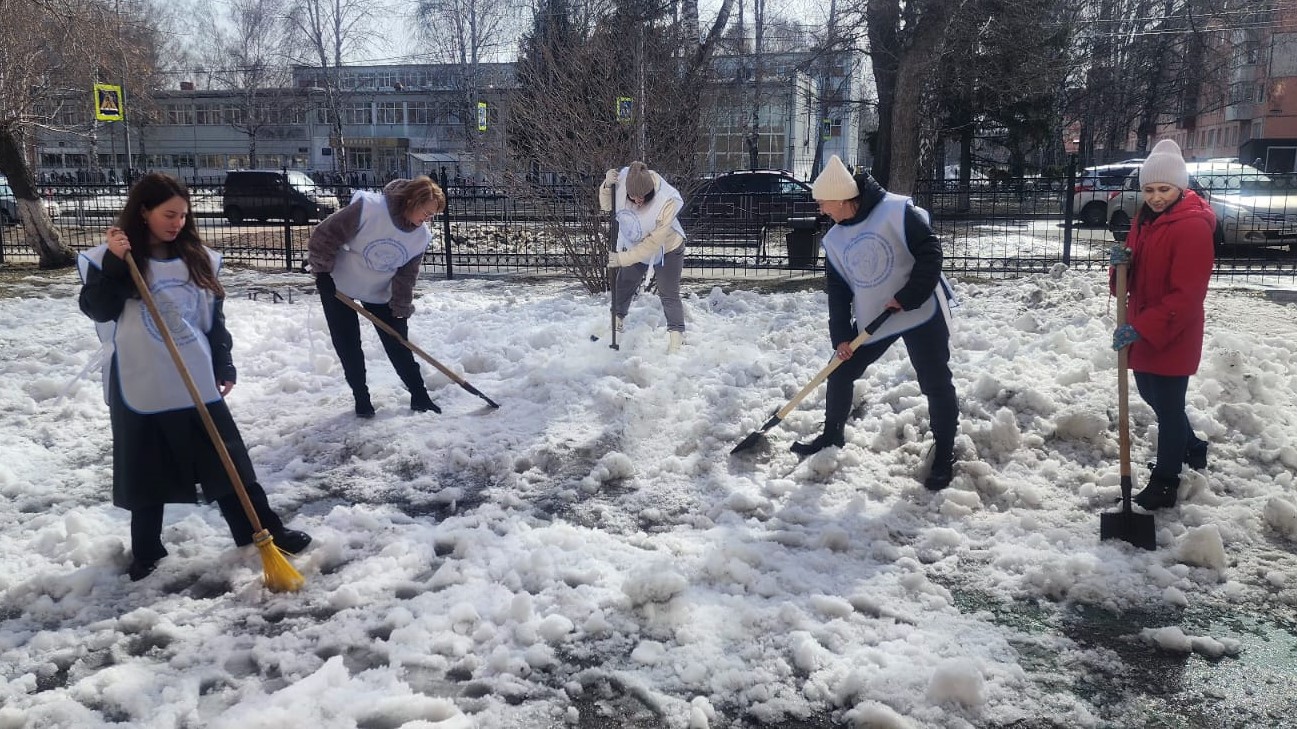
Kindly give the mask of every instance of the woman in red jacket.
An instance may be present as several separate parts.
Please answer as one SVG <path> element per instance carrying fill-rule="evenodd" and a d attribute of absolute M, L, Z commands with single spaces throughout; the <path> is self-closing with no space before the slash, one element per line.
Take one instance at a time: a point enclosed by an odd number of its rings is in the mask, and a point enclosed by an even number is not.
<path fill-rule="evenodd" d="M 1204 302 L 1214 262 L 1213 241 L 1216 219 L 1211 207 L 1188 187 L 1188 173 L 1179 147 L 1172 139 L 1158 142 L 1139 170 L 1144 202 L 1134 220 L 1127 241 L 1128 251 L 1119 246 L 1113 249 L 1112 263 L 1129 263 L 1127 323 L 1113 333 L 1113 350 L 1129 346 L 1129 361 L 1139 394 L 1154 410 L 1159 428 L 1157 458 L 1147 487 L 1134 498 L 1137 503 L 1150 510 L 1176 505 L 1179 474 L 1184 463 L 1198 469 L 1206 466 L 1207 443 L 1194 435 L 1184 408 L 1189 376 L 1197 372 L 1201 357 L 1205 321 Z"/>

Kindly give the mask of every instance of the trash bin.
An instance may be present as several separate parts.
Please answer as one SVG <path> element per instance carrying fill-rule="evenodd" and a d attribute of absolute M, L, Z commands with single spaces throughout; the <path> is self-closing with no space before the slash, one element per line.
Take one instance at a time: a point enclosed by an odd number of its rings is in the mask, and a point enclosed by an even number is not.
<path fill-rule="evenodd" d="M 786 241 L 790 268 L 812 268 L 816 266 L 819 255 L 818 248 L 818 220 L 814 217 L 794 217 L 788 219 L 789 231 L 786 235 Z"/>

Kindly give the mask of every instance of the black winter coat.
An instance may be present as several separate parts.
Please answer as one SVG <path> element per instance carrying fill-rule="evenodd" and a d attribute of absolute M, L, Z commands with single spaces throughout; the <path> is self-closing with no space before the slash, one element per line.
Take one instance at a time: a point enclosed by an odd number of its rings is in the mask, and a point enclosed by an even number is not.
<path fill-rule="evenodd" d="M 203 500 L 210 502 L 233 493 L 233 487 L 195 407 L 152 414 L 137 413 L 124 404 L 117 374 L 118 361 L 115 355 L 109 373 L 108 398 L 113 441 L 113 504 L 128 509 L 171 503 L 195 503 L 198 499 L 196 485 L 201 483 Z M 102 270 L 90 265 L 79 299 L 80 309 L 95 322 L 115 321 L 130 298 L 139 298 L 126 263 L 111 253 L 104 255 Z M 224 400 L 206 405 L 244 484 L 254 483 L 257 478 L 245 446 Z M 207 332 L 217 381 L 235 382 L 237 374 L 232 359 L 232 339 L 225 325 L 222 300 L 218 299 L 211 329 Z M 118 342 L 117 347 L 131 346 L 129 342 Z"/>

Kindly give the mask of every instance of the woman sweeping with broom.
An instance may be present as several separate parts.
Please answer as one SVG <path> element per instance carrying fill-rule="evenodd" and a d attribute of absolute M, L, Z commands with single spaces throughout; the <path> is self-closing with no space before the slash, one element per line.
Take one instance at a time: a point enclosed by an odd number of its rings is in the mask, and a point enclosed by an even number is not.
<path fill-rule="evenodd" d="M 223 399 L 235 385 L 236 373 L 231 354 L 232 341 L 223 316 L 224 291 L 217 277 L 221 257 L 203 245 L 189 212 L 188 188 L 170 176 L 155 173 L 143 177 L 132 189 L 115 227 L 108 229 L 107 242 L 80 255 L 78 266 L 84 284 L 79 298 L 81 310 L 97 323 L 98 335 L 112 353 L 104 365 L 103 379 L 113 435 L 113 503 L 131 511 L 132 561 L 127 572 L 132 581 L 147 577 L 167 553 L 161 539 L 165 503 L 195 503 L 195 484 L 201 484 L 204 500 L 217 502 L 237 545 L 247 545 L 257 536 L 270 580 L 274 547 L 294 554 L 308 547 L 311 536 L 286 528 L 267 502 L 237 428 Z M 135 281 L 147 281 L 146 291 L 138 289 Z"/>

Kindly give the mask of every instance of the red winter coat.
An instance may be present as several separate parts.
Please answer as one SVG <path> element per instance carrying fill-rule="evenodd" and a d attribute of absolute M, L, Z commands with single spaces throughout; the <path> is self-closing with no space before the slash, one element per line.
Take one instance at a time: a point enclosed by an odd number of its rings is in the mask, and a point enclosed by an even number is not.
<path fill-rule="evenodd" d="M 1197 371 L 1201 357 L 1205 320 L 1204 302 L 1214 262 L 1213 237 L 1217 219 L 1209 205 L 1193 191 L 1186 190 L 1182 199 L 1151 221 L 1141 222 L 1149 209 L 1142 209 L 1125 242 L 1132 252 L 1128 283 L 1128 321 L 1141 336 L 1129 350 L 1129 365 L 1134 371 L 1167 376 L 1189 376 Z"/>

